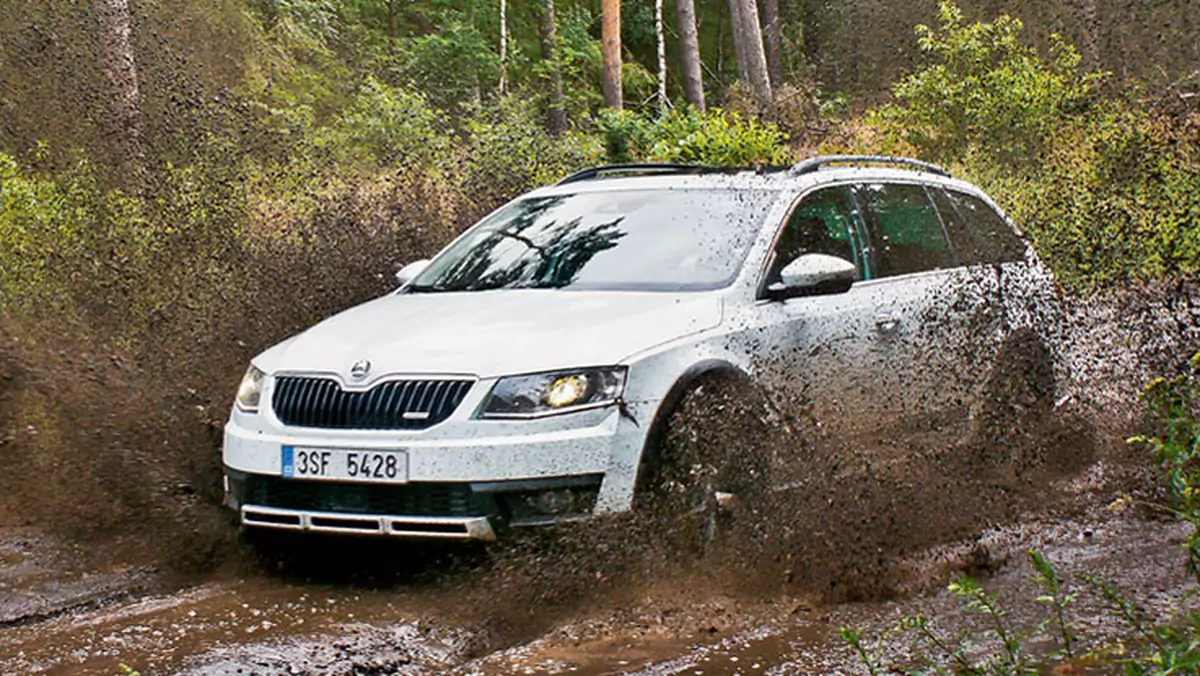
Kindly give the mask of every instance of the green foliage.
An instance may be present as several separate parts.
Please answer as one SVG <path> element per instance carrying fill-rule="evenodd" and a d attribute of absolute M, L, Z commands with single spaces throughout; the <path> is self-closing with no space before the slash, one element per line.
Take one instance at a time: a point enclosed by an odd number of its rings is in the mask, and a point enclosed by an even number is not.
<path fill-rule="evenodd" d="M 1099 76 L 1081 73 L 1079 54 L 1056 35 L 1052 37 L 1049 58 L 1045 60 L 1020 38 L 1024 27 L 1019 20 L 1004 14 L 991 23 L 964 24 L 961 10 L 950 0 L 939 3 L 940 31 L 923 25 L 917 27 L 918 45 L 932 63 L 900 81 L 893 90 L 899 103 L 879 107 L 870 120 L 893 139 L 913 147 L 936 160 L 951 162 L 973 153 L 1006 161 L 1033 161 L 1042 155 L 1044 143 L 1060 125 L 1063 117 L 1082 106 L 1092 92 Z"/>
<path fill-rule="evenodd" d="M 360 158 L 368 158 L 379 164 L 427 165 L 446 154 L 450 143 L 443 128 L 444 115 L 430 106 L 423 95 L 410 89 L 386 86 L 369 75 L 358 93 L 331 131 L 325 135 L 325 142 L 339 147 Z"/>
<path fill-rule="evenodd" d="M 1066 618 L 1066 609 L 1076 601 L 1078 594 L 1065 592 L 1062 581 L 1057 571 L 1041 552 L 1031 549 L 1029 554 L 1035 573 L 1034 582 L 1045 592 L 1037 597 L 1036 601 L 1052 608 L 1054 615 L 1052 621 L 1057 634 L 1060 649 L 1052 653 L 1051 658 L 1069 659 L 1074 658 L 1073 647 L 1077 637 L 1073 627 Z"/>
<path fill-rule="evenodd" d="M 787 138 L 774 124 L 765 124 L 737 113 L 715 109 L 703 113 L 690 109 L 674 110 L 663 116 L 655 118 L 644 117 L 628 111 L 602 111 L 596 120 L 604 136 L 609 162 L 643 161 L 691 163 L 719 166 L 776 165 L 788 162 Z"/>
<path fill-rule="evenodd" d="M 58 178 L 24 172 L 13 158 L 0 153 L 0 314 L 19 309 L 30 310 L 46 306 L 61 306 L 65 298 L 101 268 L 111 265 L 129 266 L 144 265 L 150 260 L 155 234 L 146 221 L 141 204 L 118 192 L 105 192 L 100 189 L 91 166 L 84 161 Z"/>
<path fill-rule="evenodd" d="M 405 45 L 400 72 L 404 80 L 414 84 L 443 110 L 455 110 L 464 103 L 476 101 L 496 87 L 499 79 L 500 64 L 498 55 L 492 51 L 492 45 L 476 28 L 456 12 L 447 12 L 437 31 L 411 39 Z"/>
<path fill-rule="evenodd" d="M 1200 218 L 1200 145 L 1194 118 L 1153 113 L 1136 100 L 1096 101 L 1101 74 L 1083 74 L 1075 49 L 1054 37 L 1047 60 L 1022 41 L 1020 21 L 1004 15 L 990 23 L 964 24 L 961 12 L 951 1 L 940 5 L 941 29 L 919 28 L 919 44 L 931 62 L 895 86 L 896 102 L 880 107 L 865 117 L 870 134 L 849 145 L 858 149 L 914 155 L 945 163 L 992 194 L 1027 235 L 1063 285 L 1074 290 L 1090 290 L 1122 283 L 1194 275 L 1200 272 L 1200 231 L 1194 225 Z"/>
<path fill-rule="evenodd" d="M 1084 117 L 1062 127 L 1055 139 L 1054 150 L 1036 173 L 998 175 L 1004 169 L 978 170 L 991 175 L 985 182 L 992 193 L 1004 200 L 1011 216 L 1025 230 L 1064 283 L 1074 288 L 1093 288 L 1180 276 L 1191 276 L 1200 272 L 1200 231 L 1195 226 L 1200 218 L 1200 149 L 1189 136 L 1186 123 L 1156 116 L 1130 105 L 1111 103 L 1095 107 Z"/>
<path fill-rule="evenodd" d="M 598 162 L 601 154 L 600 146 L 593 137 L 577 132 L 569 132 L 558 138 L 549 136 L 541 126 L 536 105 L 515 95 L 501 99 L 493 106 L 480 105 L 471 109 L 465 125 L 467 136 L 463 153 L 465 160 L 459 178 L 462 187 L 477 204 L 494 207 L 529 189 L 552 182 L 570 172 Z"/>
<path fill-rule="evenodd" d="M 1128 441 L 1149 447 L 1163 471 L 1170 501 L 1170 509 L 1179 517 L 1191 525 L 1192 531 L 1184 545 L 1188 555 L 1188 570 L 1200 583 L 1200 418 L 1200 351 L 1189 360 L 1186 372 L 1170 378 L 1158 378 L 1146 386 L 1139 396 L 1158 428 L 1154 434 L 1134 436 Z"/>

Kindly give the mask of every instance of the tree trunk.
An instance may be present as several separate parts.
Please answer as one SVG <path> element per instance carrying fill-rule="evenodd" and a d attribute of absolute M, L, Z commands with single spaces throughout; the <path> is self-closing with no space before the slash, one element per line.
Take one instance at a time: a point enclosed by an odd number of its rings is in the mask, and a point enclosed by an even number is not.
<path fill-rule="evenodd" d="M 1089 70 L 1096 71 L 1101 70 L 1101 58 L 1098 33 L 1100 29 L 1099 14 L 1096 0 L 1082 0 L 1080 8 L 1084 47 L 1083 53 L 1084 59 L 1084 67 Z"/>
<path fill-rule="evenodd" d="M 779 0 L 762 0 L 762 30 L 765 55 L 770 82 L 772 86 L 777 87 L 783 82 L 783 69 L 780 38 Z"/>
<path fill-rule="evenodd" d="M 771 87 L 767 69 L 761 31 L 759 25 L 756 0 L 729 0 L 732 30 L 739 79 L 751 87 L 755 97 L 765 109 L 771 106 Z"/>
<path fill-rule="evenodd" d="M 655 23 L 658 65 L 658 93 L 660 113 L 666 114 L 670 107 L 670 102 L 667 95 L 667 71 L 666 48 L 663 18 L 663 0 L 655 0 Z"/>
<path fill-rule="evenodd" d="M 679 36 L 679 44 L 682 53 L 680 57 L 685 98 L 687 102 L 702 112 L 706 109 L 703 85 L 703 80 L 696 21 L 694 0 L 676 0 L 677 29 Z"/>
<path fill-rule="evenodd" d="M 606 107 L 618 110 L 623 109 L 620 0 L 603 0 L 602 9 L 603 88 Z"/>
<path fill-rule="evenodd" d="M 499 87 L 500 94 L 505 94 L 507 90 L 507 32 L 506 28 L 507 0 L 499 0 L 499 30 L 500 34 L 499 51 L 500 70 Z"/>
<path fill-rule="evenodd" d="M 110 84 L 109 123 L 111 136 L 116 142 L 115 150 L 124 170 L 135 183 L 141 172 L 143 155 L 139 84 L 136 63 L 132 46 L 132 25 L 128 0 L 91 0 L 98 21 L 101 68 Z"/>
<path fill-rule="evenodd" d="M 542 18 L 541 35 L 541 47 L 542 57 L 548 66 L 548 75 L 550 88 L 548 118 L 549 131 L 555 135 L 562 134 L 567 128 L 567 119 L 564 104 L 564 97 L 561 67 L 558 57 L 555 0 L 546 0 L 545 11 Z"/>
<path fill-rule="evenodd" d="M 395 0 L 388 0 L 387 6 L 388 12 L 388 36 L 392 38 L 397 38 L 397 16 L 395 4 Z"/>

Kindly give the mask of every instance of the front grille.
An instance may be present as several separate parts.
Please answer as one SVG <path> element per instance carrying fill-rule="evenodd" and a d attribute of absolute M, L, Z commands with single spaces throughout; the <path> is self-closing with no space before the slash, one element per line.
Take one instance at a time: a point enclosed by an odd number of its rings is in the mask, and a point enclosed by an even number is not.
<path fill-rule="evenodd" d="M 365 484 L 350 484 L 286 479 L 260 475 L 247 475 L 243 504 L 277 508 L 340 513 L 407 516 L 460 517 L 485 516 L 495 513 L 495 501 L 491 495 L 473 493 L 469 484 L 451 483 L 417 483 L 397 485 Z"/>
<path fill-rule="evenodd" d="M 471 380 L 405 380 L 384 382 L 368 390 L 350 392 L 343 390 L 338 382 L 330 378 L 281 376 L 276 381 L 272 402 L 275 413 L 286 426 L 345 429 L 425 429 L 445 420 L 454 412 L 472 386 Z"/>

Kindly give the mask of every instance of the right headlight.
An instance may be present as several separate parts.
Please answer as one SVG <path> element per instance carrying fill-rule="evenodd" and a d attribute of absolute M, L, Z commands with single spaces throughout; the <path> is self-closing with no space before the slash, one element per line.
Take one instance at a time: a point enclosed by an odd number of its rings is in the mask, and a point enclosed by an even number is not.
<path fill-rule="evenodd" d="M 261 370 L 251 365 L 245 374 L 239 386 L 235 400 L 236 407 L 241 411 L 247 413 L 256 413 L 259 409 L 263 386 L 266 374 Z"/>
<path fill-rule="evenodd" d="M 569 370 L 505 377 L 498 380 L 487 397 L 479 415 L 484 418 L 523 418 L 538 417 L 608 405 L 620 398 L 624 387 L 626 371 L 625 367 L 606 367 Z"/>

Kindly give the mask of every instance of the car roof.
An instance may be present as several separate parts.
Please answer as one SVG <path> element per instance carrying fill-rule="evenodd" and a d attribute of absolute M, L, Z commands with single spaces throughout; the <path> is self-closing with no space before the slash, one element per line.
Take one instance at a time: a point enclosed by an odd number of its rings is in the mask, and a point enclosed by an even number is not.
<path fill-rule="evenodd" d="M 648 173 L 622 173 L 614 175 L 573 175 L 559 183 L 538 189 L 526 196 L 535 197 L 587 193 L 638 190 L 729 190 L 800 191 L 823 184 L 847 181 L 914 181 L 951 187 L 974 193 L 980 193 L 979 189 L 971 184 L 951 177 L 946 173 L 913 168 L 898 168 L 875 166 L 824 166 L 801 173 L 782 167 L 760 169 L 748 168 L 725 169 L 661 165 L 667 170 Z"/>

